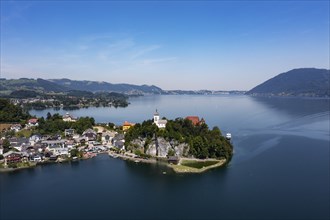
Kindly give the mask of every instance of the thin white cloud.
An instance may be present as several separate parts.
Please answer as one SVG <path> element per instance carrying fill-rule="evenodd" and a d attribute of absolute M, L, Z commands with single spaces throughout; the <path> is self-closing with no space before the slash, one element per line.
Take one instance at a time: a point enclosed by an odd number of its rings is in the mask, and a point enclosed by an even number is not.
<path fill-rule="evenodd" d="M 175 57 L 166 57 L 164 58 L 149 59 L 145 59 L 141 61 L 141 64 L 144 65 L 151 65 L 161 63 L 175 61 L 179 58 Z"/>
<path fill-rule="evenodd" d="M 148 46 L 140 49 L 134 53 L 131 57 L 131 59 L 135 59 L 144 55 L 160 48 L 162 47 L 159 45 L 150 45 L 152 46 Z"/>
<path fill-rule="evenodd" d="M 32 5 L 32 3 L 30 2 L 20 2 L 12 1 L 8 1 L 6 2 L 2 2 L 1 5 L 1 24 L 4 24 L 16 19 L 23 19 L 25 11 L 27 11 Z"/>

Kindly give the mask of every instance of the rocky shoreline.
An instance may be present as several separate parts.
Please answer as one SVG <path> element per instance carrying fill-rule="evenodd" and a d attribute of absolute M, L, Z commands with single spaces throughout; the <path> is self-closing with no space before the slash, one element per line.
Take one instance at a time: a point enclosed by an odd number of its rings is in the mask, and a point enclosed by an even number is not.
<path fill-rule="evenodd" d="M 123 153 L 123 154 L 112 152 L 110 150 L 109 155 L 110 157 L 123 159 L 124 160 L 129 160 L 138 163 L 138 162 L 147 163 L 155 163 L 164 162 L 165 159 L 166 161 L 166 165 L 170 168 L 176 173 L 202 173 L 206 171 L 214 168 L 221 167 L 225 165 L 227 161 L 226 159 L 217 160 L 215 159 L 205 159 L 185 158 L 186 157 L 180 158 L 180 159 L 178 164 L 167 163 L 167 159 L 165 158 L 159 158 L 153 157 L 149 159 L 142 158 L 136 157 L 138 156 L 130 153 Z M 180 164 L 184 162 L 184 161 L 199 162 L 207 162 L 209 161 L 214 162 L 216 163 L 212 165 L 199 168 L 190 167 L 183 164 Z"/>

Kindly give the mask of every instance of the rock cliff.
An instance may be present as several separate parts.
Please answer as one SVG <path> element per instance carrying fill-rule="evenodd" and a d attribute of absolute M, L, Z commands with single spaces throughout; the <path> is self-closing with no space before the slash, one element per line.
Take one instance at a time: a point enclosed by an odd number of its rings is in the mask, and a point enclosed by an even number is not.
<path fill-rule="evenodd" d="M 146 149 L 146 154 L 148 154 L 152 156 L 166 157 L 167 156 L 169 151 L 172 150 L 175 152 L 175 155 L 180 157 L 184 156 L 188 156 L 189 149 L 189 145 L 185 143 L 180 143 L 176 141 L 168 141 L 166 140 L 162 137 L 157 137 L 159 138 L 154 138 L 150 141 L 151 142 L 146 144 L 147 139 L 136 139 L 131 142 L 131 144 L 135 146 L 137 148 L 142 150 Z"/>

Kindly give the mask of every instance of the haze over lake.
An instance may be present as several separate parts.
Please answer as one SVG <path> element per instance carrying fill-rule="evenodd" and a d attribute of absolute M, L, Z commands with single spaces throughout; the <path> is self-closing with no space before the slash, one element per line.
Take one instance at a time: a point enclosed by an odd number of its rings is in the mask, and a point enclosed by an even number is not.
<path fill-rule="evenodd" d="M 165 166 L 136 163 L 112 158 L 106 155 L 101 155 L 95 158 L 77 163 L 56 164 L 10 173 L 0 173 L 1 191 L 1 219 L 61 219 L 118 219 L 147 218 L 151 219 L 170 218 L 203 219 L 241 219 L 245 218 L 260 219 L 329 219 L 329 168 L 330 120 L 329 99 L 279 98 L 260 98 L 240 95 L 198 96 L 144 96 L 130 99 L 131 104 L 126 108 L 92 108 L 69 111 L 74 116 L 90 116 L 95 118 L 96 122 L 113 122 L 120 125 L 125 121 L 139 123 L 147 119 L 151 119 L 156 108 L 161 116 L 170 119 L 192 115 L 202 116 L 210 127 L 217 126 L 225 133 L 229 131 L 233 135 L 234 155 L 228 167 L 212 170 L 202 174 L 175 174 Z M 42 111 L 30 111 L 31 115 L 46 116 L 47 112 L 56 113 L 52 108 Z M 62 109 L 59 114 L 66 114 Z"/>

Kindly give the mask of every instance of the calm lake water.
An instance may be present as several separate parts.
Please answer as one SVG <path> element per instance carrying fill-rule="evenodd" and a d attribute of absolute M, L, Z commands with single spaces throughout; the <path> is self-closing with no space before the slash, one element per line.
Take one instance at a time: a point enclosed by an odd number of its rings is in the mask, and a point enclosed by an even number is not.
<path fill-rule="evenodd" d="M 99 122 L 113 122 L 119 125 L 126 120 L 132 122 L 141 122 L 152 117 L 156 107 L 161 115 L 171 119 L 191 115 L 197 115 L 204 118 L 210 127 L 217 126 L 224 132 L 232 132 L 235 153 L 229 167 L 212 170 L 202 174 L 176 174 L 164 166 L 130 162 L 101 155 L 95 158 L 77 163 L 57 164 L 9 173 L 0 173 L 1 194 L 0 219 L 163 219 L 329 219 L 329 170 L 330 112 L 329 100 L 285 98 L 258 98 L 246 96 L 182 96 L 149 96 L 130 99 L 131 104 L 126 108 L 89 108 L 69 112 L 75 116 L 92 116 Z M 46 116 L 47 112 L 55 113 L 51 110 L 44 111 L 31 111 L 38 116 Z"/>

